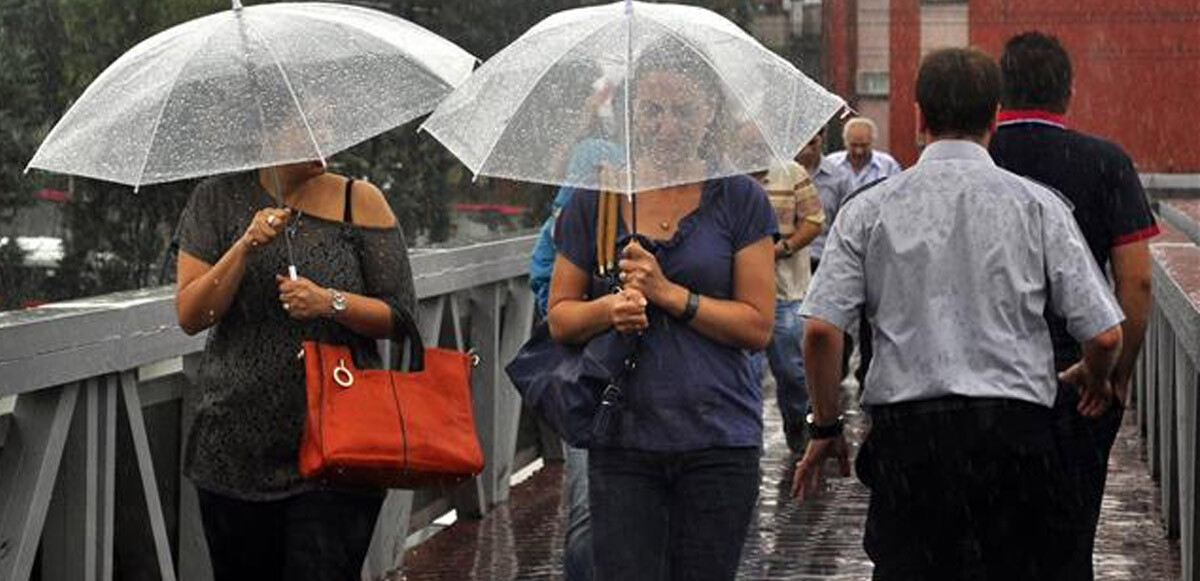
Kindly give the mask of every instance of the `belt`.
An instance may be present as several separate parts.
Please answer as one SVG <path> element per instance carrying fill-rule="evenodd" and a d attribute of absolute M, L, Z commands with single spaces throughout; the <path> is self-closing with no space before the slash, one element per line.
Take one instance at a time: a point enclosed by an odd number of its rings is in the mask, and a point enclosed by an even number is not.
<path fill-rule="evenodd" d="M 883 422 L 894 421 L 915 416 L 953 412 L 976 411 L 997 411 L 1004 410 L 1049 413 L 1050 408 L 1027 401 L 1009 398 L 985 397 L 970 397 L 958 395 L 951 395 L 931 399 L 907 401 L 898 403 L 868 406 L 865 410 L 874 422 Z"/>

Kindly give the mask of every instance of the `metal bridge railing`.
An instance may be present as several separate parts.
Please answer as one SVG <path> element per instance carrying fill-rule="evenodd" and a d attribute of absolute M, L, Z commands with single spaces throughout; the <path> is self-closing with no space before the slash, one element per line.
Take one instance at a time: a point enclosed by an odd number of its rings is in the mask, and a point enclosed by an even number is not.
<path fill-rule="evenodd" d="M 180 472 L 182 450 L 188 421 L 182 401 L 204 345 L 204 334 L 188 338 L 176 325 L 172 288 L 163 287 L 54 304 L 27 311 L 0 313 L 0 581 L 30 579 L 36 570 L 43 579 L 107 579 L 152 573 L 164 579 L 211 579 L 194 490 Z M 492 505 L 506 500 L 512 473 L 540 455 L 538 439 L 517 449 L 522 404 L 503 373 L 503 366 L 528 336 L 534 311 L 526 275 L 533 235 L 451 250 L 415 251 L 412 260 L 419 302 L 419 326 L 427 344 L 474 350 L 482 359 L 473 376 L 475 418 L 487 465 L 481 476 L 452 490 L 388 491 L 364 571 L 364 578 L 378 579 L 400 568 L 407 538 L 452 508 L 461 518 L 481 515 Z"/>

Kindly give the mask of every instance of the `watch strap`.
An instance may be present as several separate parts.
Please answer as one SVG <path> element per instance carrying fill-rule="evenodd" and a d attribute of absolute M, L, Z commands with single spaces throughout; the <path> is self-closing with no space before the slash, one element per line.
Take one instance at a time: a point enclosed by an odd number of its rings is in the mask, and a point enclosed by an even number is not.
<path fill-rule="evenodd" d="M 699 306 L 700 295 L 694 291 L 689 290 L 689 292 L 685 306 L 683 311 L 678 318 L 679 322 L 687 323 L 696 316 Z"/>
<path fill-rule="evenodd" d="M 833 423 L 824 425 L 818 425 L 810 419 L 806 422 L 810 439 L 816 440 L 832 438 L 841 435 L 844 429 L 843 417 L 839 415 Z"/>

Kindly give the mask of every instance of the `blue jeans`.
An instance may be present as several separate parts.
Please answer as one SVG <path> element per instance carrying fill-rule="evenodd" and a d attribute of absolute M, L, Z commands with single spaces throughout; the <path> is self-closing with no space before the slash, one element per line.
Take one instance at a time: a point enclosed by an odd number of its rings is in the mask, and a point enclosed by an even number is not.
<path fill-rule="evenodd" d="M 800 301 L 785 301 L 776 299 L 775 321 L 771 340 L 765 352 L 773 376 L 776 382 L 776 397 L 789 447 L 795 449 L 803 443 L 797 438 L 805 430 L 804 422 L 809 401 L 801 346 L 803 339 L 803 324 L 799 315 Z"/>
<path fill-rule="evenodd" d="M 588 450 L 580 448 L 568 447 L 566 459 L 566 485 L 568 520 L 564 551 L 564 581 L 591 581 L 594 577 L 593 573 L 592 538 L 589 505 L 588 480 Z"/>
<path fill-rule="evenodd" d="M 725 581 L 734 579 L 759 490 L 761 449 L 751 448 L 715 448 L 675 453 L 599 448 L 589 450 L 589 478 L 595 572 L 597 579 L 630 581 L 651 580 Z"/>

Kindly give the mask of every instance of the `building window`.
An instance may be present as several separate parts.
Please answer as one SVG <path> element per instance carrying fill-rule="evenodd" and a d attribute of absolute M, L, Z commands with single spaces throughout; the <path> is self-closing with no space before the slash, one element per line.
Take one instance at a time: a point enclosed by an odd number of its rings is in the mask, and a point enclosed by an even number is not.
<path fill-rule="evenodd" d="M 889 73 L 877 71 L 859 71 L 857 78 L 856 92 L 861 96 L 872 97 L 887 97 L 889 94 Z"/>

